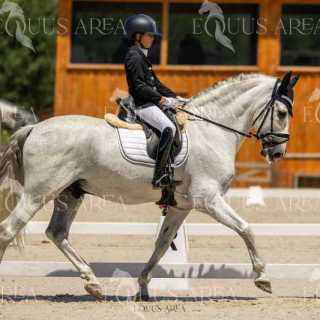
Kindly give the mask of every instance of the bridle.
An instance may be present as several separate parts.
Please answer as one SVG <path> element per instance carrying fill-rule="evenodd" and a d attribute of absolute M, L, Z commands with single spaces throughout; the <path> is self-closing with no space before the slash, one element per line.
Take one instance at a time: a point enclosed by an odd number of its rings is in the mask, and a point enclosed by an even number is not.
<path fill-rule="evenodd" d="M 286 95 L 279 93 L 278 86 L 282 79 L 277 79 L 277 80 L 274 86 L 271 98 L 264 107 L 254 120 L 252 124 L 252 128 L 256 124 L 259 119 L 262 118 L 261 122 L 256 132 L 257 133 L 252 132 L 246 133 L 235 129 L 212 120 L 193 113 L 183 108 L 188 102 L 184 101 L 181 108 L 177 107 L 177 109 L 209 123 L 216 125 L 249 138 L 255 137 L 257 140 L 261 140 L 262 142 L 263 149 L 268 148 L 271 148 L 277 145 L 283 144 L 289 141 L 290 135 L 285 133 L 274 132 L 274 116 L 275 102 L 279 101 L 285 104 L 291 116 L 292 116 L 292 111 L 293 101 Z M 271 121 L 270 132 L 262 134 L 260 132 L 263 127 L 270 112 L 271 112 Z M 281 141 L 275 141 L 272 139 L 268 139 L 274 137 L 281 138 Z M 265 155 L 264 149 L 261 154 Z"/>
<path fill-rule="evenodd" d="M 258 115 L 253 122 L 252 127 L 256 124 L 257 120 L 263 117 L 259 127 L 254 135 L 256 139 L 262 141 L 263 148 L 271 148 L 281 144 L 287 143 L 289 141 L 290 135 L 285 133 L 274 132 L 274 111 L 275 101 L 279 101 L 285 104 L 288 110 L 290 115 L 292 116 L 292 110 L 293 102 L 288 96 L 280 94 L 278 88 L 278 84 L 282 81 L 278 78 L 274 86 L 271 99 L 269 101 L 263 109 Z M 271 123 L 270 130 L 271 131 L 264 134 L 260 134 L 261 130 L 264 125 L 268 115 L 271 111 L 271 115 L 270 119 Z M 279 141 L 275 141 L 272 137 L 276 137 L 282 139 Z"/>

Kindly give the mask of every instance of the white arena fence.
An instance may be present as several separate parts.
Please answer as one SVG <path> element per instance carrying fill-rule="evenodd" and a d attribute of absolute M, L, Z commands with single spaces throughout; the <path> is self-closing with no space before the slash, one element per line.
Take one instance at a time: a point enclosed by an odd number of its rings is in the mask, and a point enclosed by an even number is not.
<path fill-rule="evenodd" d="M 212 263 L 179 262 L 175 263 L 160 263 L 152 273 L 154 278 L 174 278 L 179 279 L 183 278 L 190 279 L 212 278 L 217 279 L 246 279 L 254 277 L 251 264 L 235 263 Z M 80 276 L 71 263 L 67 262 L 59 262 L 11 261 L 3 261 L 0 265 L 0 276 L 74 277 Z M 84 234 L 91 235 L 155 235 L 159 227 L 158 223 L 106 223 L 84 222 L 74 222 L 71 228 L 71 233 L 80 235 Z M 250 224 L 255 236 L 320 236 L 320 224 L 300 224 Z M 320 264 L 267 264 L 267 274 L 274 279 L 302 279 L 312 281 L 320 281 Z M 112 277 L 118 269 L 125 272 L 117 273 L 119 277 L 124 276 L 138 277 L 144 266 L 145 262 L 100 262 L 90 264 L 98 277 Z M 273 198 L 298 198 L 304 197 L 312 199 L 320 199 L 320 192 L 316 189 L 261 189 L 255 188 L 253 194 L 261 203 L 261 190 L 264 199 Z M 190 236 L 236 236 L 236 233 L 220 224 L 214 223 L 185 223 L 183 227 L 185 235 Z M 49 222 L 32 222 L 27 225 L 26 234 L 43 234 Z M 250 188 L 248 189 L 232 189 L 228 192 L 227 197 L 238 198 L 250 197 Z"/>

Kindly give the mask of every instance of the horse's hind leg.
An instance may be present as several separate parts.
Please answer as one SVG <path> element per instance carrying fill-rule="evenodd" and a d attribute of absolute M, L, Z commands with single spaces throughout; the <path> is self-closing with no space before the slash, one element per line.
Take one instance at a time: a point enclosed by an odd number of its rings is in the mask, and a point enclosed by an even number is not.
<path fill-rule="evenodd" d="M 0 264 L 6 249 L 10 243 L 15 237 L 19 231 L 23 228 L 39 209 L 45 204 L 39 197 L 35 197 L 25 193 L 23 193 L 18 202 L 15 208 L 6 219 L 3 220 L 0 224 Z"/>
<path fill-rule="evenodd" d="M 73 194 L 70 189 L 65 189 L 54 201 L 54 211 L 48 227 L 46 230 L 46 235 L 55 244 L 77 269 L 81 273 L 80 277 L 86 280 L 85 289 L 91 294 L 100 299 L 104 297 L 102 288 L 99 282 L 91 268 L 88 264 L 76 251 L 69 242 L 68 237 L 71 225 L 82 202 L 84 197 L 83 195 L 79 196 Z"/>
<path fill-rule="evenodd" d="M 168 249 L 174 238 L 179 228 L 191 210 L 192 209 L 179 209 L 175 207 L 170 206 L 167 214 L 164 220 L 156 242 L 154 251 L 148 262 L 145 266 L 143 270 L 138 279 L 139 287 L 139 291 L 134 298 L 137 300 L 149 300 L 148 285 L 152 277 L 151 273 L 153 269 Z"/>

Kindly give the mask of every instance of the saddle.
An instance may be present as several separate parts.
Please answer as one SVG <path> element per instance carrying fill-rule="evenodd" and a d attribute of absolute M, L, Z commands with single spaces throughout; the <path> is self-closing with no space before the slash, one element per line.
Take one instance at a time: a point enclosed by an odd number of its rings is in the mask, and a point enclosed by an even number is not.
<path fill-rule="evenodd" d="M 126 160 L 137 164 L 148 165 L 154 165 L 156 160 L 157 150 L 161 134 L 158 129 L 157 129 L 145 122 L 136 115 L 134 111 L 134 101 L 130 95 L 125 98 L 115 98 L 119 108 L 118 114 L 108 113 L 105 114 L 104 119 L 112 126 L 118 129 L 118 135 L 122 154 Z M 174 111 L 169 109 L 162 109 L 167 116 L 175 125 L 177 129 L 171 151 L 172 167 L 178 167 L 184 163 L 188 155 L 188 139 L 186 130 L 188 119 L 186 113 L 179 111 L 174 114 Z"/>

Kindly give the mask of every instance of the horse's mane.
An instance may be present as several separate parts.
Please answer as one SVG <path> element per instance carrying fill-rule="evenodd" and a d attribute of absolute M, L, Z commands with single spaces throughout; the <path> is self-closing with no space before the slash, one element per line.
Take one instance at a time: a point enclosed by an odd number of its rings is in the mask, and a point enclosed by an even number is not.
<path fill-rule="evenodd" d="M 257 73 L 245 74 L 241 73 L 241 74 L 235 76 L 218 82 L 211 86 L 199 92 L 199 93 L 192 97 L 190 102 L 189 107 L 193 108 L 202 107 L 207 104 L 213 105 L 218 108 L 222 107 L 223 109 L 226 105 L 230 105 L 239 95 L 239 91 L 243 92 L 249 90 L 254 87 L 264 82 L 271 85 L 267 86 L 272 88 L 275 78 L 267 75 Z"/>

